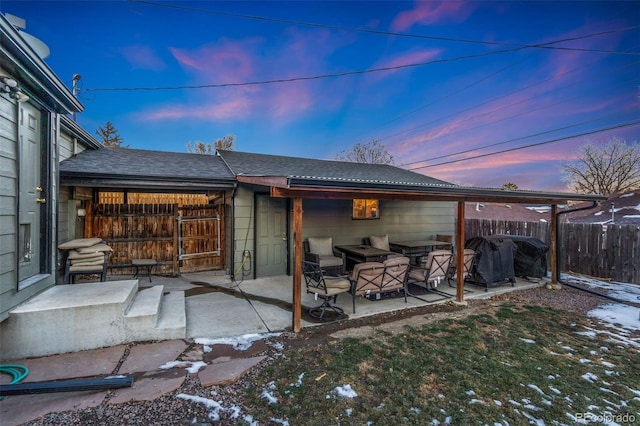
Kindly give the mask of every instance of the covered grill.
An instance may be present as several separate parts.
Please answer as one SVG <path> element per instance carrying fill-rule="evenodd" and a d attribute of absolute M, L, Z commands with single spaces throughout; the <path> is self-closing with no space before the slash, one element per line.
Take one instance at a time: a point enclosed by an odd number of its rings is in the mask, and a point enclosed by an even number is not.
<path fill-rule="evenodd" d="M 500 285 L 508 282 L 515 283 L 514 259 L 516 251 L 516 246 L 511 239 L 499 236 L 473 237 L 465 242 L 465 248 L 471 249 L 476 252 L 475 262 L 471 270 L 470 276 L 466 281 L 475 284 L 483 286 L 487 288 Z"/>
<path fill-rule="evenodd" d="M 515 275 L 521 277 L 528 277 L 541 278 L 546 276 L 547 272 L 547 261 L 546 256 L 549 249 L 549 245 L 534 237 L 509 235 L 495 235 L 494 238 L 507 238 L 512 240 L 516 246 L 516 251 L 514 261 L 514 265 Z"/>

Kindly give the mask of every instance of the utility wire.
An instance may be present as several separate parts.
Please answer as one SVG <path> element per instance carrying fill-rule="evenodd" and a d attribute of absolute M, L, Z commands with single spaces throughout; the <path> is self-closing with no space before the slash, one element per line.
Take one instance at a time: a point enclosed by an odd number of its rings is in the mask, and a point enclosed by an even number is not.
<path fill-rule="evenodd" d="M 401 164 L 400 167 L 405 166 L 409 166 L 426 162 L 455 156 L 471 152 L 502 145 L 513 142 L 547 134 L 563 130 L 588 124 L 607 119 L 615 118 L 618 114 L 585 121 L 569 125 L 562 127 L 556 128 L 533 134 L 491 144 L 481 146 L 460 151 L 423 160 L 415 161 L 408 163 Z"/>
<path fill-rule="evenodd" d="M 523 149 L 544 145 L 557 142 L 595 134 L 612 130 L 628 127 L 635 125 L 640 124 L 640 120 L 639 120 L 610 127 L 569 136 L 546 141 L 536 143 L 514 148 L 478 155 L 462 159 L 448 161 L 430 165 L 407 168 L 412 171 L 416 170 L 450 164 L 465 161 L 496 155 L 509 152 L 517 151 Z"/>
<path fill-rule="evenodd" d="M 613 51 L 551 46 L 546 43 L 533 45 L 501 42 L 482 41 L 478 40 L 453 38 L 421 35 L 409 33 L 393 32 L 369 29 L 358 28 L 291 20 L 236 13 L 205 9 L 141 0 L 129 0 L 130 2 L 203 13 L 235 17 L 239 18 L 296 25 L 365 33 L 380 35 L 434 40 L 486 45 L 507 46 L 525 48 L 536 48 L 565 50 L 625 55 L 635 55 L 635 53 Z M 640 26 L 629 26 L 615 31 L 624 31 L 639 28 Z M 561 41 L 571 41 L 582 37 L 576 38 L 568 38 Z"/>
<path fill-rule="evenodd" d="M 534 45 L 528 45 L 490 52 L 460 56 L 454 58 L 440 59 L 424 62 L 415 63 L 386 67 L 326 74 L 278 79 L 255 81 L 251 82 L 227 83 L 200 85 L 169 86 L 163 87 L 143 87 L 103 88 L 83 89 L 86 91 L 151 91 L 172 90 L 195 89 L 247 86 L 313 80 L 354 75 L 358 75 L 377 72 L 388 71 L 417 67 L 441 63 L 445 63 L 490 56 L 498 54 L 514 52 L 525 49 L 560 43 L 569 40 L 573 40 L 582 39 L 604 34 L 615 32 L 620 30 L 610 30 L 567 39 L 563 39 Z"/>
<path fill-rule="evenodd" d="M 394 137 L 410 132 L 445 119 L 453 117 L 461 113 L 466 112 L 491 103 L 508 97 L 515 94 L 532 88 L 545 83 L 559 77 L 561 77 L 581 69 L 591 64 L 587 64 L 563 72 L 533 83 L 518 89 L 480 103 L 438 118 L 432 120 L 392 134 L 377 139 L 382 141 Z M 525 100 L 518 102 L 520 103 L 531 100 L 526 98 Z M 511 104 L 507 106 L 512 106 L 515 104 Z M 470 118 L 475 118 L 478 116 L 474 116 Z"/>

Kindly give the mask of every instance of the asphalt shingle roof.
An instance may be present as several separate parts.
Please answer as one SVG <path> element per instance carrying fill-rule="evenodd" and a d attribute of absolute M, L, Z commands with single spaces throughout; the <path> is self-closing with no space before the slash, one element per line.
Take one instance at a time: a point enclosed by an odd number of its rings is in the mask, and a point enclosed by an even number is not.
<path fill-rule="evenodd" d="M 220 155 L 236 175 L 259 176 L 278 176 L 304 178 L 322 180 L 331 180 L 357 182 L 388 183 L 411 184 L 443 186 L 453 185 L 444 181 L 389 165 L 357 163 L 329 160 L 324 160 L 250 153 L 233 151 L 221 151 Z"/>
<path fill-rule="evenodd" d="M 61 161 L 60 170 L 63 175 L 88 176 L 147 178 L 151 177 L 162 178 L 170 178 L 184 180 L 217 180 L 234 181 L 235 177 L 224 163 L 218 156 L 210 155 L 143 150 L 126 148 L 105 148 L 101 149 L 84 151 L 71 158 Z"/>

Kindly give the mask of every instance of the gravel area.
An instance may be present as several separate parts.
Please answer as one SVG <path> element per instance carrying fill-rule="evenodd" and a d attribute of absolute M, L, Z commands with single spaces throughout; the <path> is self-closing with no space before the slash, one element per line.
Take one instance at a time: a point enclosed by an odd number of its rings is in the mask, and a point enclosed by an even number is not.
<path fill-rule="evenodd" d="M 153 401 L 118 404 L 109 404 L 108 399 L 96 408 L 51 414 L 31 422 L 26 425 L 107 425 L 111 426 L 128 425 L 192 425 L 237 424 L 241 419 L 251 421 L 250 413 L 245 413 L 243 407 L 243 395 L 259 371 L 257 366 L 233 384 L 205 388 L 200 383 L 197 375 L 189 375 L 179 390 L 165 395 Z M 350 330 L 373 328 L 389 324 L 411 321 L 421 317 L 423 322 L 449 315 L 459 316 L 473 314 L 505 303 L 539 305 L 584 314 L 608 301 L 599 296 L 564 286 L 556 291 L 543 287 L 511 292 L 489 299 L 471 301 L 466 308 L 449 303 L 418 308 L 361 319 L 333 323 L 306 329 L 299 334 L 283 333 L 279 336 L 268 340 L 265 352 L 258 355 L 267 355 L 267 363 L 279 358 L 284 348 L 295 348 L 303 345 L 320 344 Z"/>

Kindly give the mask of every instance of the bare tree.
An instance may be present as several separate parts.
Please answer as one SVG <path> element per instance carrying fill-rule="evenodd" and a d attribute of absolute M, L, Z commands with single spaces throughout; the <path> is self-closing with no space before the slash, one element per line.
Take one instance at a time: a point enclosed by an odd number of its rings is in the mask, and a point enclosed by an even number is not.
<path fill-rule="evenodd" d="M 223 137 L 218 139 L 214 142 L 214 145 L 216 150 L 233 150 L 233 149 L 235 142 L 235 136 L 236 135 L 228 134 Z"/>
<path fill-rule="evenodd" d="M 518 190 L 519 188 L 517 184 L 510 182 L 506 183 L 501 186 L 501 189 L 506 190 Z"/>
<path fill-rule="evenodd" d="M 223 137 L 216 140 L 212 143 L 206 143 L 201 141 L 197 141 L 192 145 L 190 141 L 186 145 L 188 152 L 192 153 L 213 155 L 218 150 L 233 150 L 234 145 L 235 141 L 235 135 L 229 134 Z"/>
<path fill-rule="evenodd" d="M 378 140 L 374 140 L 364 143 L 358 143 L 349 150 L 340 151 L 336 156 L 337 160 L 347 161 L 360 163 L 379 164 L 394 164 L 394 157 L 386 149 L 384 145 Z"/>
<path fill-rule="evenodd" d="M 562 164 L 563 172 L 563 179 L 569 183 L 569 187 L 579 193 L 593 193 L 607 196 L 618 193 L 626 192 L 640 188 L 640 145 L 636 140 L 629 144 L 621 138 L 612 137 L 606 145 L 600 146 L 592 142 L 588 142 L 580 147 L 577 160 L 567 161 Z"/>
<path fill-rule="evenodd" d="M 113 124 L 108 120 L 103 128 L 101 125 L 95 133 L 99 136 L 100 140 L 105 147 L 117 147 L 128 148 L 128 145 L 123 145 L 123 139 L 118 133 L 118 131 Z"/>

